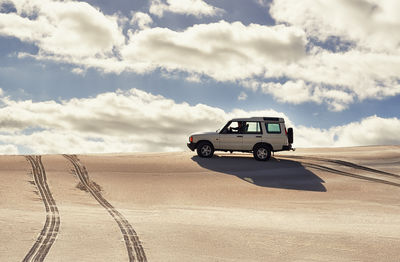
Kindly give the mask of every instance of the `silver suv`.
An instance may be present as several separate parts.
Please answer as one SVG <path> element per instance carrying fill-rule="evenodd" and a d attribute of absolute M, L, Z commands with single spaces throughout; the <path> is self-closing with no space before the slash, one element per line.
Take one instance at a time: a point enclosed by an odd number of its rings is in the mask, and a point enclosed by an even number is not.
<path fill-rule="evenodd" d="M 237 151 L 244 152 L 252 152 L 255 159 L 262 161 L 269 160 L 272 152 L 287 150 L 292 150 L 293 136 L 293 128 L 286 129 L 284 119 L 275 117 L 253 117 L 251 118 L 239 118 L 230 120 L 222 129 L 215 132 L 200 133 L 194 134 L 189 137 L 189 143 L 186 145 L 193 151 L 197 148 L 197 154 L 201 157 L 212 157 L 215 151 L 224 151 L 229 152 Z"/>

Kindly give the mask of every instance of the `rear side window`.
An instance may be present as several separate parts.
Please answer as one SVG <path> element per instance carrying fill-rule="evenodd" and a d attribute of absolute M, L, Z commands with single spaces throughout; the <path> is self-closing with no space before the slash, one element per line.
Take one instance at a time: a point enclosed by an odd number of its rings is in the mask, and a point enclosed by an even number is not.
<path fill-rule="evenodd" d="M 246 126 L 245 133 L 252 134 L 262 134 L 260 122 L 247 122 Z"/>
<path fill-rule="evenodd" d="M 280 124 L 278 123 L 266 123 L 267 134 L 268 133 L 273 133 L 277 134 L 281 133 L 281 131 Z"/>

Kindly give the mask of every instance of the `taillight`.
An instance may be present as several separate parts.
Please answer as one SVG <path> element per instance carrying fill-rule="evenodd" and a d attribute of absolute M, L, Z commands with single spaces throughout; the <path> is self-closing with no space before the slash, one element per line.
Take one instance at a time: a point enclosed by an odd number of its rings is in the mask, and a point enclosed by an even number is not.
<path fill-rule="evenodd" d="M 288 134 L 286 127 L 285 126 L 285 131 L 286 137 Z"/>
<path fill-rule="evenodd" d="M 193 138 L 194 137 L 190 136 L 189 140 L 192 144 L 193 140 Z"/>

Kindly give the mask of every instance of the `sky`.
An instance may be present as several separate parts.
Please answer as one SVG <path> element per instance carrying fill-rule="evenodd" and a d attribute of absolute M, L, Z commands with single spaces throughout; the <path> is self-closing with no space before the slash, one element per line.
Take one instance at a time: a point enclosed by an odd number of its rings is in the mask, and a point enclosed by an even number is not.
<path fill-rule="evenodd" d="M 231 118 L 251 116 L 284 116 L 287 127 L 294 127 L 294 147 L 334 147 L 400 144 L 400 33 L 400 2 L 396 0 L 159 0 L 114 0 L 63 1 L 43 0 L 0 0 L 0 154 L 100 153 L 111 152 L 162 152 L 187 150 L 186 143 L 191 133 L 216 130 Z"/>

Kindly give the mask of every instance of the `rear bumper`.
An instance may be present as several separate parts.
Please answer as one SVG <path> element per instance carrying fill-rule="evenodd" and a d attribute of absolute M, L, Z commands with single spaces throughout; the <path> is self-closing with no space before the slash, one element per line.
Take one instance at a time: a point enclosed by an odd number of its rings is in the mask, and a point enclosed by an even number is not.
<path fill-rule="evenodd" d="M 282 147 L 282 151 L 287 151 L 294 150 L 294 149 L 290 143 L 289 145 L 285 145 Z"/>
<path fill-rule="evenodd" d="M 196 149 L 197 145 L 197 143 L 187 143 L 188 148 L 192 151 L 194 151 Z"/>

